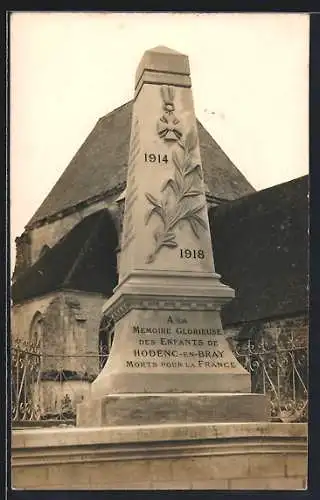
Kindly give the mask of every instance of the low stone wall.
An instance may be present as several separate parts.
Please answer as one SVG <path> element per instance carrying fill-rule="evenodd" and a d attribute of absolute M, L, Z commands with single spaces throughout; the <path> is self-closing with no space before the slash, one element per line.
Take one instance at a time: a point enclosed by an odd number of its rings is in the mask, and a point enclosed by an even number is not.
<path fill-rule="evenodd" d="M 200 489 L 282 489 L 293 490 L 306 488 L 307 468 L 307 424 L 257 423 L 225 424 L 151 425 L 130 427 L 27 429 L 12 431 L 12 487 L 18 489 L 100 489 L 104 490 L 113 489 Z"/>

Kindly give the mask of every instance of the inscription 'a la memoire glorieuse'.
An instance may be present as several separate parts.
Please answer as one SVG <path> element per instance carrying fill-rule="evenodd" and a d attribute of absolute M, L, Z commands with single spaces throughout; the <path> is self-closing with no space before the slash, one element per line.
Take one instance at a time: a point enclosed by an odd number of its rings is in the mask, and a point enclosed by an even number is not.
<path fill-rule="evenodd" d="M 172 153 L 172 160 L 174 167 L 174 176 L 165 181 L 161 188 L 162 195 L 160 199 L 148 192 L 144 194 L 152 207 L 146 214 L 145 219 L 145 225 L 149 223 L 150 218 L 154 215 L 158 216 L 161 220 L 162 226 L 157 228 L 153 234 L 155 245 L 154 249 L 146 258 L 146 263 L 152 263 L 160 249 L 164 247 L 171 248 L 175 248 L 179 245 L 176 240 L 176 236 L 175 229 L 180 222 L 187 222 L 196 238 L 200 239 L 200 232 L 201 228 L 207 231 L 207 225 L 201 214 L 206 205 L 198 201 L 202 193 L 202 171 L 201 166 L 198 162 L 194 160 L 194 152 L 197 146 L 197 134 L 195 130 L 191 129 L 184 138 L 180 135 L 175 136 L 177 146 Z M 170 194 L 173 195 L 173 202 L 170 203 Z"/>

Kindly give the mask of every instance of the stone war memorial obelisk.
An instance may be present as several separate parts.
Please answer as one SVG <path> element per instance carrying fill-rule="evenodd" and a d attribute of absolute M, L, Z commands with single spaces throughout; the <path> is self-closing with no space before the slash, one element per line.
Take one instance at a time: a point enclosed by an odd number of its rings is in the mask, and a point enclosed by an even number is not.
<path fill-rule="evenodd" d="M 132 121 L 119 275 L 119 282 L 112 297 L 105 303 L 104 312 L 115 320 L 114 342 L 107 363 L 91 387 L 91 397 L 78 406 L 77 426 L 97 426 L 200 422 L 248 422 L 266 420 L 266 401 L 264 395 L 251 393 L 250 375 L 235 358 L 223 333 L 220 316 L 221 307 L 234 296 L 233 290 L 220 282 L 220 276 L 215 272 L 206 203 L 197 128 L 192 93 L 188 57 L 165 47 L 157 47 L 145 52 L 137 69 Z"/>

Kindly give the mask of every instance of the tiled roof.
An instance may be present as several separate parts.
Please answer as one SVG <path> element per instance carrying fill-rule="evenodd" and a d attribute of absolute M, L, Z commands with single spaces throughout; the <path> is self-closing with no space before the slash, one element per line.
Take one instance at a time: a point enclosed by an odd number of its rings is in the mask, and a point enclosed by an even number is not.
<path fill-rule="evenodd" d="M 251 321 L 278 316 L 286 316 L 306 312 L 308 307 L 308 177 L 305 176 L 255 193 L 238 200 L 218 206 L 210 211 L 210 217 L 216 270 L 222 277 L 223 282 L 235 289 L 236 297 L 223 308 L 223 318 L 225 325 Z"/>
<path fill-rule="evenodd" d="M 117 245 L 117 238 L 116 231 L 107 210 L 102 210 L 87 217 L 74 228 L 52 248 L 47 250 L 34 265 L 29 268 L 18 278 L 12 287 L 12 298 L 14 303 L 64 289 L 69 289 L 101 293 L 109 297 L 117 282 L 116 260 L 115 249 Z"/>

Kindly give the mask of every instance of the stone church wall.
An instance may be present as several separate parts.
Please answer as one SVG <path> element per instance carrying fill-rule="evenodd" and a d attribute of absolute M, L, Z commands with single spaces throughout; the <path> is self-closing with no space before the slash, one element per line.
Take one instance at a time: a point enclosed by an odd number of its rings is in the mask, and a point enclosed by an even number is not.
<path fill-rule="evenodd" d="M 61 406 L 68 397 L 72 408 L 87 395 L 90 388 L 90 382 L 99 372 L 99 359 L 98 355 L 99 329 L 102 305 L 106 301 L 106 297 L 95 293 L 83 293 L 76 291 L 65 291 L 30 300 L 13 307 L 12 314 L 12 347 L 15 348 L 17 338 L 28 342 L 32 337 L 32 326 L 35 318 L 42 317 L 40 341 L 40 352 L 39 363 L 40 377 L 34 389 L 34 399 L 45 415 L 54 415 L 61 413 Z M 37 357 L 37 353 L 31 356 L 34 362 Z"/>
<path fill-rule="evenodd" d="M 11 315 L 11 322 L 12 344 L 18 338 L 25 341 L 28 341 L 30 337 L 30 329 L 33 319 L 37 313 L 44 315 L 50 303 L 56 295 L 52 293 L 36 299 L 31 299 L 19 304 L 15 304 L 12 308 Z"/>
<path fill-rule="evenodd" d="M 67 291 L 58 293 L 50 294 L 12 306 L 12 339 L 28 340 L 33 319 L 38 312 L 42 315 L 44 324 L 43 329 L 42 348 L 46 354 L 86 355 L 98 353 L 98 342 L 99 326 L 101 319 L 101 308 L 107 298 L 100 294 L 75 291 Z M 69 360 L 69 369 L 77 370 L 77 362 Z"/>
<path fill-rule="evenodd" d="M 87 357 L 86 362 L 86 371 L 88 371 L 89 375 L 97 374 L 98 367 L 97 362 L 99 335 L 99 327 L 102 317 L 101 309 L 107 299 L 106 297 L 98 294 L 81 293 L 76 291 L 70 292 L 64 296 L 80 301 L 79 302 L 79 311 L 76 317 L 78 328 L 84 332 L 85 339 L 84 340 L 86 348 L 84 354 L 94 356 L 93 358 Z M 81 337 L 78 337 L 70 335 L 69 342 L 69 349 L 76 354 L 83 352 L 82 342 Z"/>
<path fill-rule="evenodd" d="M 38 227 L 36 227 L 30 230 L 31 240 L 31 261 L 30 265 L 33 265 L 39 258 L 42 249 L 46 244 L 51 248 L 69 232 L 80 222 L 85 218 L 97 211 L 110 207 L 110 201 L 103 200 L 93 203 L 68 215 L 50 222 L 49 221 Z"/>
<path fill-rule="evenodd" d="M 39 396 L 40 405 L 44 412 L 50 413 L 53 407 L 57 413 L 61 412 L 63 403 L 67 397 L 74 412 L 77 404 L 88 396 L 91 381 L 99 372 L 98 344 L 99 334 L 99 326 L 101 319 L 101 309 L 106 297 L 100 295 L 68 291 L 62 294 L 59 298 L 60 314 L 62 321 L 61 336 L 57 335 L 52 330 L 52 335 L 48 335 L 44 351 L 45 355 L 49 353 L 58 355 L 54 357 L 44 357 L 43 368 L 44 376 L 39 388 Z M 59 320 L 58 311 L 54 311 L 53 303 L 47 313 L 47 328 L 52 329 Z M 62 376 L 58 378 L 58 374 L 63 370 Z M 61 352 L 66 357 L 58 357 Z"/>

